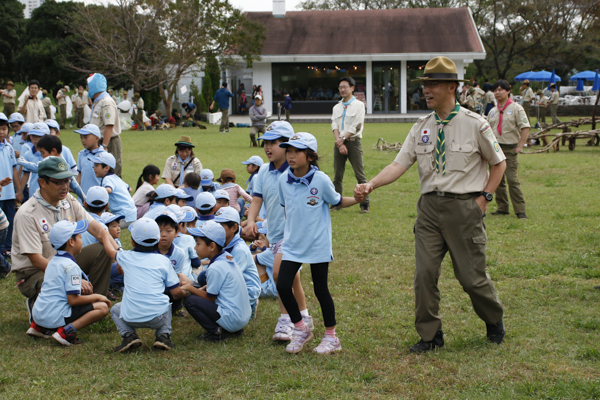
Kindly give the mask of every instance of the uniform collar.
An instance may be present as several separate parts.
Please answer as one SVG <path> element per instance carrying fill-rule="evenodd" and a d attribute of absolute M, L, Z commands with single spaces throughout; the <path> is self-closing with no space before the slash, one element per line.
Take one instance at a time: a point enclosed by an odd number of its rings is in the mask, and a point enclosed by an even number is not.
<path fill-rule="evenodd" d="M 174 251 L 175 245 L 173 244 L 171 244 L 171 246 L 168 251 L 165 255 L 166 256 L 170 258 L 172 255 Z"/>
<path fill-rule="evenodd" d="M 34 194 L 33 196 L 38 202 L 40 204 L 46 208 L 51 210 L 55 212 L 60 212 L 60 209 L 67 209 L 66 204 L 68 204 L 67 200 L 63 200 L 59 201 L 59 203 L 57 207 L 54 206 L 49 203 L 41 196 L 40 189 L 38 188 Z"/>
<path fill-rule="evenodd" d="M 133 249 L 134 252 L 147 253 L 156 254 L 160 254 L 157 250 L 151 249 L 141 249 L 136 247 L 136 248 Z"/>
<path fill-rule="evenodd" d="M 211 264 L 220 258 L 225 252 L 224 250 L 223 250 L 211 259 L 209 265 Z"/>
<path fill-rule="evenodd" d="M 213 220 L 215 217 L 215 216 L 211 214 L 209 215 L 199 215 L 198 220 L 203 221 Z"/>
<path fill-rule="evenodd" d="M 318 170 L 319 169 L 315 166 L 311 166 L 309 171 L 305 176 L 301 177 L 296 177 L 293 173 L 293 169 L 288 169 L 287 183 L 291 184 L 292 183 L 303 183 L 307 185 L 308 186 L 310 185 L 315 174 Z"/>
<path fill-rule="evenodd" d="M 67 251 L 59 250 L 55 256 L 63 257 L 69 259 L 74 262 L 76 263 L 76 259 L 68 252 Z"/>
<path fill-rule="evenodd" d="M 272 161 L 269 164 L 269 172 L 272 172 L 276 170 L 282 173 L 290 166 L 286 160 L 279 169 L 276 169 Z"/>

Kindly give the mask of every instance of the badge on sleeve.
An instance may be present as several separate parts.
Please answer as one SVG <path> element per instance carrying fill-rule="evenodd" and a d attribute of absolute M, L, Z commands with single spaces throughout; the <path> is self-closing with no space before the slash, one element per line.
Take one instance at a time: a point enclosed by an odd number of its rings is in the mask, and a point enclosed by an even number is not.
<path fill-rule="evenodd" d="M 77 286 L 81 284 L 80 276 L 78 275 L 72 275 L 71 278 L 71 283 L 73 286 Z"/>
<path fill-rule="evenodd" d="M 489 114 L 489 117 L 492 118 L 494 117 L 495 113 L 494 109 L 493 111 L 492 109 Z"/>
<path fill-rule="evenodd" d="M 41 227 L 43 231 L 43 232 L 47 233 L 50 229 L 49 225 L 46 219 L 44 218 L 43 218 L 39 220 Z"/>

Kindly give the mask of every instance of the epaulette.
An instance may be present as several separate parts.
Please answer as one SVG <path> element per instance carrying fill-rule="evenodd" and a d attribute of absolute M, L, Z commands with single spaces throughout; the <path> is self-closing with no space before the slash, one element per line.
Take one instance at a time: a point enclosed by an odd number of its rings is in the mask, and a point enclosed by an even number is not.
<path fill-rule="evenodd" d="M 434 112 L 430 113 L 424 116 L 419 118 L 417 122 L 422 122 L 426 120 L 428 118 L 432 117 L 434 113 L 432 113 Z"/>
<path fill-rule="evenodd" d="M 481 122 L 486 122 L 488 121 L 479 114 L 466 109 L 465 110 L 465 115 L 478 120 Z"/>

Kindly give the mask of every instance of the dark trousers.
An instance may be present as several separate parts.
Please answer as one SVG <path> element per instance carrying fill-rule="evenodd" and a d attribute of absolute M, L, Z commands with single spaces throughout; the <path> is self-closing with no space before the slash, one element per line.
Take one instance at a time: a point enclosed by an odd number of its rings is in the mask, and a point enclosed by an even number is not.
<path fill-rule="evenodd" d="M 10 251 L 12 246 L 13 223 L 16 212 L 15 200 L 13 199 L 6 200 L 0 201 L 0 207 L 4 212 L 9 223 L 9 226 L 7 232 L 6 238 L 2 244 L 0 244 L 0 251 Z"/>
<path fill-rule="evenodd" d="M 0 279 L 2 279 L 11 269 L 11 265 L 5 257 L 1 254 L 0 255 Z M 8 229 L 4 229 L 0 230 L 0 243 L 4 243 L 7 233 Z"/>
<path fill-rule="evenodd" d="M 185 300 L 185 308 L 196 321 L 199 324 L 209 333 L 218 333 L 220 326 L 216 323 L 221 317 L 217 310 L 217 304 L 213 302 L 196 295 L 190 295 Z"/>
<path fill-rule="evenodd" d="M 356 179 L 359 184 L 366 183 L 367 179 L 364 172 L 363 159 L 363 152 L 360 139 L 356 138 L 357 139 L 347 140 L 344 143 L 349 153 L 343 156 L 339 151 L 338 147 L 334 145 L 334 178 L 333 182 L 336 192 L 343 196 L 343 188 L 342 184 L 345 171 L 346 161 L 349 161 L 354 171 Z M 369 207 L 369 196 L 366 196 L 365 200 L 360 204 Z"/>
<path fill-rule="evenodd" d="M 301 263 L 284 260 L 281 264 L 277 283 L 277 287 L 280 298 L 290 316 L 292 323 L 300 322 L 302 318 L 297 302 L 293 294 L 292 288 L 294 279 L 302 264 Z M 328 269 L 329 263 L 318 263 L 316 264 L 310 264 L 315 294 L 321 306 L 325 327 L 332 327 L 336 325 L 335 314 L 335 308 L 333 300 L 328 288 Z"/>

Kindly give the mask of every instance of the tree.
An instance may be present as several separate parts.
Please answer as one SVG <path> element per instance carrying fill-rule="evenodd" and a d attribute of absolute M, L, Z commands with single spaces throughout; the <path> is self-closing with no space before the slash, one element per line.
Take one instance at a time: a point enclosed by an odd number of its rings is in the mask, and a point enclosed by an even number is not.
<path fill-rule="evenodd" d="M 212 92 L 215 93 L 221 86 L 220 82 L 221 80 L 220 70 L 219 66 L 218 61 L 213 52 L 206 57 L 206 62 L 205 75 L 210 76 L 211 86 Z"/>
<path fill-rule="evenodd" d="M 208 105 L 212 103 L 214 94 L 213 89 L 213 87 L 211 78 L 209 74 L 205 74 L 205 75 L 202 86 L 202 95 L 204 99 L 206 105 Z"/>
<path fill-rule="evenodd" d="M 19 81 L 21 76 L 21 69 L 17 60 L 18 55 L 25 27 L 25 21 L 23 12 L 24 6 L 17 0 L 2 0 L 0 3 L 0 15 L 2 15 L 2 21 L 3 25 L 0 31 L 0 47 L 2 50 L 0 53 L 0 69 L 2 77 L 8 80 Z"/>

